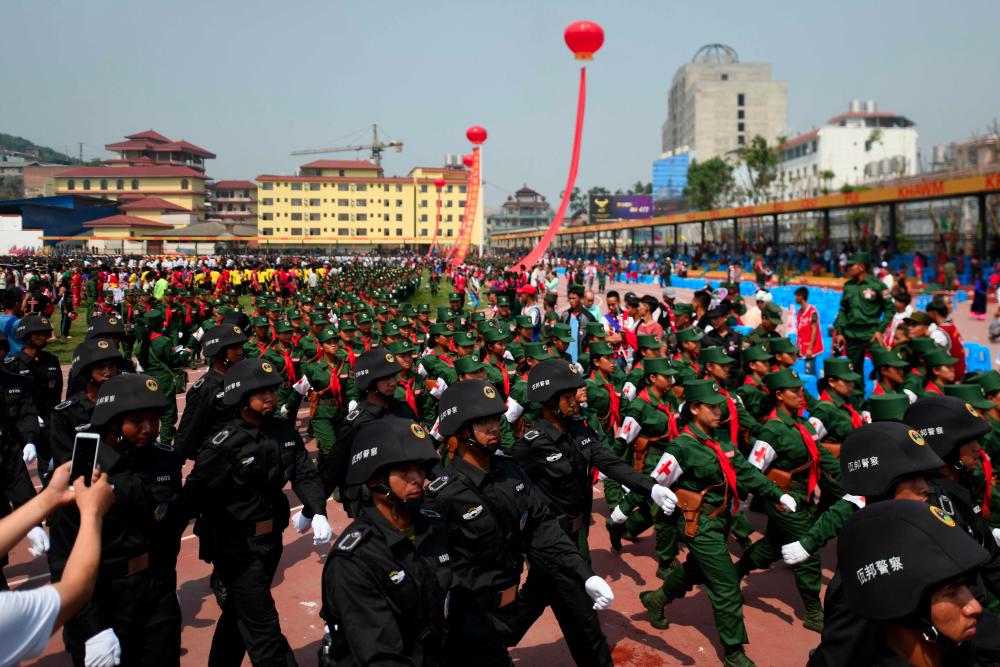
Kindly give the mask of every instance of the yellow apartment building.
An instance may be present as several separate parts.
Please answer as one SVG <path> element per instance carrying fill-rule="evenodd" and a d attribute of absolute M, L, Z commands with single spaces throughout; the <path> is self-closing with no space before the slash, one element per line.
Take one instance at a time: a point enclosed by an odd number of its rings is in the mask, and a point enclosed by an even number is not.
<path fill-rule="evenodd" d="M 466 205 L 467 169 L 415 167 L 406 177 L 386 177 L 379 166 L 367 160 L 319 160 L 302 165 L 298 176 L 262 175 L 257 178 L 258 241 L 261 246 L 321 246 L 360 250 L 379 246 L 427 249 L 434 234 L 437 196 L 435 181 L 440 178 L 446 181 L 441 193 L 441 220 L 437 238 L 440 246 L 447 247 L 456 242 Z M 472 237 L 474 246 L 482 243 L 482 207 L 478 206 Z"/>

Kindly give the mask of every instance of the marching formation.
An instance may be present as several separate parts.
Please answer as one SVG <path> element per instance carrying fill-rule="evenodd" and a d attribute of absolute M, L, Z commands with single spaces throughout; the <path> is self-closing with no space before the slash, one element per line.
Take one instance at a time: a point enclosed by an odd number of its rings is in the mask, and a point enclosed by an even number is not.
<path fill-rule="evenodd" d="M 571 281 L 564 311 L 539 266 L 508 270 L 488 259 L 455 270 L 405 255 L 263 266 L 254 259 L 172 266 L 146 260 L 129 269 L 92 263 L 67 268 L 61 288 L 4 295 L 7 358 L 0 379 L 5 515 L 36 496 L 28 467 L 35 465 L 45 485 L 61 479 L 87 433 L 97 439 L 96 471 L 114 487 L 114 503 L 103 517 L 98 573 L 91 600 L 64 622 L 63 640 L 76 665 L 179 664 L 183 621 L 176 593 L 180 537 L 192 521 L 220 611 L 208 664 L 296 664 L 271 593 L 287 526 L 330 548 L 322 573 L 323 665 L 511 665 L 510 651 L 550 606 L 577 665 L 614 664 L 598 616 L 615 601 L 614 590 L 591 565 L 588 534 L 605 529 L 616 552 L 625 540 L 655 543 L 656 574 L 639 598 L 651 626 L 669 635 L 673 603 L 700 586 L 710 602 L 724 666 L 750 665 L 741 581 L 782 561 L 801 598 L 804 627 L 817 633 L 809 665 L 988 665 L 1000 658 L 1000 498 L 990 461 L 1000 447 L 1000 373 L 967 373 L 947 300 L 934 300 L 923 313 L 868 273 L 868 256 L 853 256 L 830 341 L 838 355 L 818 358 L 824 336 L 806 288 L 799 289 L 796 329 L 782 336 L 783 312 L 764 289 L 756 294 L 760 323 L 748 331 L 738 283 L 695 292 L 689 303 L 665 286 L 662 299 L 607 290 L 600 309 L 590 289 Z M 60 581 L 87 516 L 70 503 L 27 532 L 33 555 L 47 554 L 53 582 Z M 56 306 L 66 315 L 85 308 L 88 334 L 74 350 L 65 388 L 59 359 L 47 351 Z M 432 308 L 419 297 L 444 287 L 449 305 Z M 813 389 L 795 369 L 800 357 L 820 380 Z M 342 511 L 351 523 L 335 536 L 328 515 Z M 837 561 L 822 564 L 819 551 L 836 537 Z M 867 396 L 861 373 L 870 357 L 874 387 Z M 836 571 L 821 600 L 822 565 Z M 187 375 L 200 359 L 208 368 L 191 383 Z M 286 490 L 289 485 L 302 507 L 293 513 Z M 176 395 L 186 392 L 185 407 L 179 416 Z"/>

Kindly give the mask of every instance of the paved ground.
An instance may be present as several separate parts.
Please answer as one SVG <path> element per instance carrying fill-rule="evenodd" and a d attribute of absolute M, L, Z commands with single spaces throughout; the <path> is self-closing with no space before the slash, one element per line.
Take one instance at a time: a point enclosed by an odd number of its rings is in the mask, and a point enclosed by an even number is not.
<path fill-rule="evenodd" d="M 598 487 L 591 541 L 594 570 L 610 582 L 617 598 L 611 609 L 600 612 L 603 629 L 613 648 L 615 664 L 630 667 L 650 667 L 658 665 L 719 665 L 719 647 L 707 598 L 699 588 L 667 609 L 673 625 L 665 631 L 654 630 L 646 621 L 637 593 L 656 584 L 652 535 L 626 547 L 621 556 L 611 551 L 602 521 L 607 512 Z M 805 663 L 809 650 L 817 644 L 819 636 L 802 628 L 802 605 L 796 593 L 790 570 L 779 564 L 766 571 L 752 574 L 744 584 L 745 614 L 750 640 L 748 653 L 760 666 L 799 666 Z M 315 665 L 323 624 L 318 615 L 320 603 L 320 574 L 328 547 L 313 547 L 310 535 L 299 536 L 289 527 L 284 536 L 285 552 L 273 587 L 282 626 L 300 665 Z M 179 596 L 184 617 L 182 660 L 184 665 L 205 665 L 219 611 L 208 587 L 209 566 L 197 558 L 197 539 L 188 530 L 184 537 L 178 565 Z M 518 665 L 554 667 L 573 664 L 551 612 L 546 613 L 512 653 Z M 13 589 L 37 587 L 48 582 L 46 563 L 32 560 L 24 543 L 12 551 L 6 573 Z M 965 338 L 986 344 L 986 324 L 968 318 L 968 303 L 959 307 L 958 323 Z M 61 635 L 51 639 L 41 659 L 27 663 L 53 667 L 71 664 L 62 650 Z M 339 534 L 348 522 L 339 506 L 331 501 L 328 506 L 334 531 Z M 609 288 L 656 294 L 660 291 L 655 285 L 628 286 L 612 283 Z M 829 580 L 835 553 L 832 543 L 823 552 L 825 582 Z M 762 516 L 750 515 L 757 529 L 762 528 Z M 300 504 L 289 491 L 291 506 Z M 201 373 L 191 373 L 192 381 Z"/>

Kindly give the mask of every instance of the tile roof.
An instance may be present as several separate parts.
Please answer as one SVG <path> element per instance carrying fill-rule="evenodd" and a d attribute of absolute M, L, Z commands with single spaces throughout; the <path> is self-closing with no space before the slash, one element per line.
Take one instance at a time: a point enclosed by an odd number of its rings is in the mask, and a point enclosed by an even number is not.
<path fill-rule="evenodd" d="M 117 215 L 97 219 L 82 223 L 85 228 L 127 227 L 165 228 L 172 228 L 172 225 L 139 217 L 119 214 Z"/>
<path fill-rule="evenodd" d="M 192 213 L 191 210 L 177 204 L 158 197 L 146 197 L 139 199 L 135 199 L 119 206 L 119 211 L 146 210 L 153 210 Z"/>

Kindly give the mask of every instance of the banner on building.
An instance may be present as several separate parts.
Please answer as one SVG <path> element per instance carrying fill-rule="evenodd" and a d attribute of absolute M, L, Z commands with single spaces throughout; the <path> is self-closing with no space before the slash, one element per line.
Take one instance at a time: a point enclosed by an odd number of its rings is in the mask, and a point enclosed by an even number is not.
<path fill-rule="evenodd" d="M 635 220 L 652 218 L 653 212 L 653 199 L 651 195 L 638 195 L 616 196 L 593 196 L 590 201 L 590 222 L 593 223 L 617 220 Z"/>

